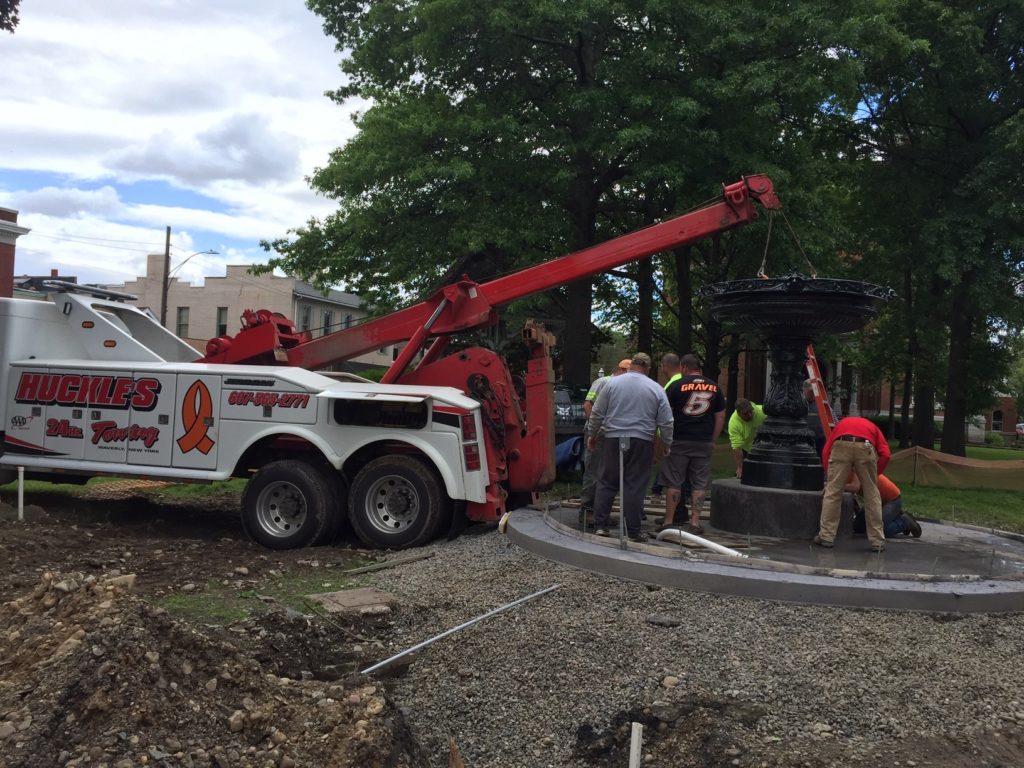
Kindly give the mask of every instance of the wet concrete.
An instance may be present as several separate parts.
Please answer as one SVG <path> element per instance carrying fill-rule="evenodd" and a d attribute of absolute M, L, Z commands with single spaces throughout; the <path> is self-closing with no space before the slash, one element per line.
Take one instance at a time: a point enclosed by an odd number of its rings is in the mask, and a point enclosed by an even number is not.
<path fill-rule="evenodd" d="M 510 514 L 506 532 L 519 545 L 546 558 L 591 571 L 652 584 L 791 602 L 904 610 L 955 612 L 1007 612 L 1024 610 L 1024 536 L 920 519 L 924 534 L 919 538 L 901 536 L 887 540 L 884 553 L 870 552 L 865 536 L 839 539 L 833 549 L 822 549 L 806 539 L 747 536 L 713 529 L 707 519 L 702 520 L 706 538 L 749 556 L 743 559 L 653 538 L 656 519 L 651 506 L 644 525 L 652 540 L 642 544 L 618 540 L 618 515 L 613 513 L 610 538 L 595 537 L 592 527 L 582 531 L 577 507 L 568 503 L 547 509 L 523 508 Z"/>

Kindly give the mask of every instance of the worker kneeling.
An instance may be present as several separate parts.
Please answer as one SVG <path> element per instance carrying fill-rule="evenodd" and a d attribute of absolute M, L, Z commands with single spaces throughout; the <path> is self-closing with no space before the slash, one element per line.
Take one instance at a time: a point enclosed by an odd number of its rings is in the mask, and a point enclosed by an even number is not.
<path fill-rule="evenodd" d="M 911 515 L 903 509 L 901 493 L 897 485 L 884 475 L 877 475 L 877 484 L 882 503 L 882 519 L 885 538 L 892 538 L 899 535 L 908 535 L 919 538 L 922 534 L 922 527 Z M 851 473 L 843 490 L 855 494 L 854 504 L 855 508 L 853 523 L 853 533 L 858 534 L 866 534 L 866 525 L 860 481 L 855 472 Z"/>

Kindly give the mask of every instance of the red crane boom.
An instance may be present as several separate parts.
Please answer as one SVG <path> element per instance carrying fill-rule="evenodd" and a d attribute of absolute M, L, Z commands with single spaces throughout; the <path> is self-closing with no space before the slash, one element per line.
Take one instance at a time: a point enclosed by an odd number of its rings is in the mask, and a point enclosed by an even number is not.
<path fill-rule="evenodd" d="M 295 332 L 293 326 L 282 319 L 273 320 L 269 314 L 247 313 L 248 324 L 232 339 L 213 339 L 200 363 L 284 363 L 315 370 L 384 347 L 421 338 L 419 346 L 408 342 L 404 351 L 410 352 L 391 367 L 397 378 L 427 338 L 460 332 L 493 323 L 492 309 L 515 300 L 609 270 L 656 253 L 689 244 L 756 219 L 759 215 L 754 200 L 770 210 L 781 207 L 770 178 L 756 174 L 724 187 L 721 201 L 580 251 L 480 284 L 467 279 L 458 280 L 420 303 L 361 324 L 312 339 Z M 248 338 L 248 331 L 259 328 L 259 332 Z"/>

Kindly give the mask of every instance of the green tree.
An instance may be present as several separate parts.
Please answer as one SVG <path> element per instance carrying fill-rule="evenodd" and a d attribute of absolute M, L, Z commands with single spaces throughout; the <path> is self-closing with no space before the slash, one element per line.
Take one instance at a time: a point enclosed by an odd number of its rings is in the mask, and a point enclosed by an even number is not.
<path fill-rule="evenodd" d="M 663 0 L 587 0 L 573 4 L 536 0 L 422 0 L 418 2 L 335 0 L 311 0 L 309 6 L 324 19 L 325 30 L 337 39 L 349 83 L 330 95 L 340 102 L 355 95 L 373 102 L 357 119 L 359 134 L 311 177 L 313 188 L 339 202 L 338 212 L 321 221 L 311 220 L 291 239 L 272 243 L 279 255 L 270 263 L 322 285 L 343 281 L 381 309 L 396 305 L 433 287 L 452 264 L 486 262 L 492 271 L 503 271 L 570 252 L 662 218 L 713 194 L 721 183 L 755 171 L 775 172 L 802 154 L 808 127 L 823 115 L 821 105 L 830 92 L 821 75 L 842 64 L 811 31 L 821 26 L 816 3 L 774 3 L 743 10 L 723 1 L 685 5 Z M 592 281 L 582 279 L 557 291 L 565 306 L 564 371 L 569 382 L 589 383 Z M 739 234 L 708 245 L 709 274 L 727 276 L 728 265 L 755 264 L 761 248 Z M 656 283 L 664 294 L 666 276 L 656 263 L 630 265 L 624 273 L 642 283 L 629 314 L 649 305 Z M 680 323 L 692 315 L 686 279 L 676 291 Z M 645 308 L 639 336 L 654 340 Z"/>
<path fill-rule="evenodd" d="M 1011 287 L 1020 267 L 1022 183 L 1021 147 L 1024 143 L 1024 82 L 1020 76 L 1024 55 L 1019 42 L 1024 34 L 1024 6 L 1015 3 L 924 0 L 917 3 L 869 0 L 851 8 L 847 46 L 841 53 L 863 66 L 861 103 L 855 116 L 859 163 L 868 166 L 862 198 L 883 201 L 900 214 L 885 216 L 873 233 L 894 272 L 903 273 L 902 298 L 907 310 L 909 351 L 913 361 L 915 414 L 927 417 L 940 392 L 946 415 L 942 435 L 943 451 L 964 454 L 964 425 L 975 395 L 986 388 L 972 383 L 972 376 L 986 376 L 989 382 L 999 381 L 1000 369 L 981 353 L 992 348 L 986 341 L 1013 300 Z M 930 444 L 930 418 L 915 418 L 915 442 Z M 937 359 L 931 341 L 946 338 L 945 371 L 930 364 Z"/>
<path fill-rule="evenodd" d="M 19 10 L 20 0 L 0 0 L 0 30 L 7 31 L 13 33 L 19 22 Z"/>

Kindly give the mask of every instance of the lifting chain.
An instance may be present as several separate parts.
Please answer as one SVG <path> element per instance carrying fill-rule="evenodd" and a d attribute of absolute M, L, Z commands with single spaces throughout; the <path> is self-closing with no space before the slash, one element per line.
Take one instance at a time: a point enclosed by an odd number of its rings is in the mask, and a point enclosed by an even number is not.
<path fill-rule="evenodd" d="M 763 257 L 757 276 L 766 280 L 769 276 L 765 271 L 772 231 L 772 227 L 774 220 L 775 210 L 768 210 L 768 226 Z M 810 275 L 812 279 L 817 277 L 816 269 L 809 259 L 783 210 L 781 213 L 787 228 L 805 261 L 810 271 Z"/>

